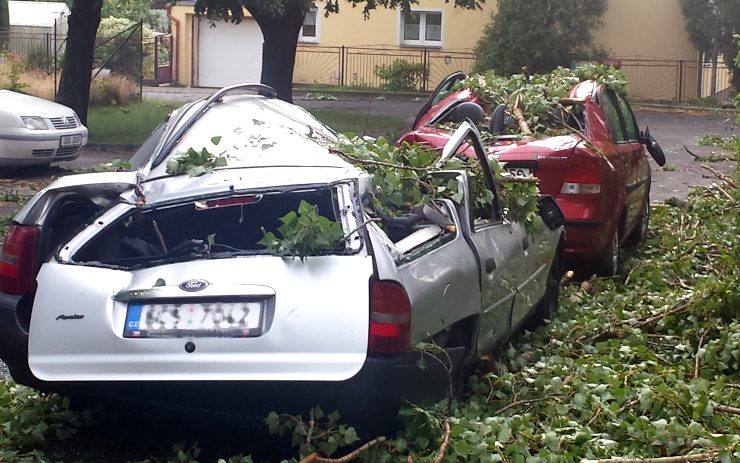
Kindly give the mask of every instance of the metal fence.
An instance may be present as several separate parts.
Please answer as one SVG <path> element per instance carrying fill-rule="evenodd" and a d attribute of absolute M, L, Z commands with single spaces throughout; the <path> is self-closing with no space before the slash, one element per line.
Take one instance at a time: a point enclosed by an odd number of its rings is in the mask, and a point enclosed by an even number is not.
<path fill-rule="evenodd" d="M 712 65 L 698 61 L 641 59 L 619 59 L 611 61 L 620 67 L 627 76 L 629 95 L 634 100 L 683 101 L 712 97 L 723 103 L 730 98 L 732 70 L 723 62 L 719 63 L 716 73 L 716 87 L 712 89 Z"/>
<path fill-rule="evenodd" d="M 144 37 L 142 23 L 137 23 L 116 34 L 106 37 L 98 36 L 96 39 L 92 77 L 94 82 L 117 75 L 117 85 L 129 85 L 135 97 L 141 98 L 143 83 L 170 83 L 172 79 L 171 62 L 172 39 L 171 35 L 157 34 L 148 38 Z M 52 99 L 56 97 L 66 45 L 66 37 L 52 32 L 28 32 L 12 31 L 0 36 L 0 86 L 8 87 L 12 81 L 30 93 Z"/>
<path fill-rule="evenodd" d="M 471 72 L 475 55 L 471 52 L 447 52 L 431 49 L 402 49 L 388 46 L 382 47 L 332 47 L 298 44 L 293 80 L 297 84 L 337 85 L 364 88 L 381 88 L 385 82 L 375 73 L 378 66 L 391 66 L 394 62 L 402 60 L 412 64 L 419 64 L 423 66 L 423 77 L 417 81 L 415 90 L 428 90 L 434 87 L 443 77 L 457 70 Z"/>
<path fill-rule="evenodd" d="M 422 65 L 424 70 L 423 78 L 418 81 L 415 90 L 430 90 L 447 75 L 455 71 L 471 72 L 475 58 L 473 52 L 450 52 L 433 49 L 404 49 L 392 46 L 372 47 L 332 47 L 304 44 L 298 44 L 293 82 L 299 84 L 336 85 L 363 88 L 383 88 L 384 82 L 376 73 L 377 66 L 388 66 L 399 60 Z M 712 65 L 696 61 L 644 59 L 617 59 L 607 61 L 623 69 L 627 77 L 630 96 L 632 100 L 684 101 L 712 97 L 723 103 L 730 97 L 731 79 L 731 70 L 726 64 L 720 63 L 717 69 L 716 88 L 712 89 Z"/>

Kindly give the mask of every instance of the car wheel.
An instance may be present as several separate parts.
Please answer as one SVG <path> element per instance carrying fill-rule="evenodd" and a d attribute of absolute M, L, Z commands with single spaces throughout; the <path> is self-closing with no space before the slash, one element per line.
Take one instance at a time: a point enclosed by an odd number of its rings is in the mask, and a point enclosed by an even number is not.
<path fill-rule="evenodd" d="M 618 231 L 615 230 L 614 234 L 603 255 L 597 266 L 596 270 L 599 275 L 609 277 L 617 275 L 619 270 L 619 244 Z"/>
<path fill-rule="evenodd" d="M 630 236 L 630 243 L 635 244 L 643 243 L 646 239 L 649 226 L 650 217 L 651 211 L 649 199 L 647 199 L 644 204 L 642 210 L 640 217 L 635 227 Z"/>
<path fill-rule="evenodd" d="M 562 268 L 560 259 L 557 255 L 554 259 L 549 272 L 544 295 L 537 305 L 532 315 L 525 325 L 525 329 L 532 331 L 539 326 L 544 324 L 546 320 L 553 320 L 559 307 L 560 285 L 560 280 L 562 276 Z"/>

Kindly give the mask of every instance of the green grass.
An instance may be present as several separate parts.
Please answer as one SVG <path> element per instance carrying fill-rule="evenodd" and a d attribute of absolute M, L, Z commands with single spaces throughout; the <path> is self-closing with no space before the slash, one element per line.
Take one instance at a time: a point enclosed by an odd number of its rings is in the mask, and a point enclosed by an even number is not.
<path fill-rule="evenodd" d="M 90 109 L 88 117 L 88 127 L 90 131 L 90 139 L 91 143 L 116 144 L 141 144 L 157 126 L 170 112 L 183 104 L 182 102 L 167 102 L 147 100 L 130 105 L 120 106 L 94 107 Z M 392 140 L 408 129 L 408 124 L 403 118 L 374 114 L 359 113 L 332 109 L 315 109 L 310 112 L 318 119 L 339 132 L 352 132 L 359 135 L 384 136 Z"/>
<path fill-rule="evenodd" d="M 309 111 L 318 119 L 325 124 L 337 131 L 343 133 L 350 132 L 360 135 L 367 135 L 376 137 L 383 136 L 394 142 L 397 137 L 410 128 L 408 123 L 402 118 L 371 113 L 359 113 L 330 109 L 314 109 Z"/>
<path fill-rule="evenodd" d="M 182 105 L 182 102 L 168 102 L 145 100 L 140 102 L 124 106 L 91 107 L 88 114 L 88 128 L 90 132 L 90 142 L 96 143 L 125 144 L 140 144 L 148 137 L 152 130 L 158 126 L 171 111 Z"/>

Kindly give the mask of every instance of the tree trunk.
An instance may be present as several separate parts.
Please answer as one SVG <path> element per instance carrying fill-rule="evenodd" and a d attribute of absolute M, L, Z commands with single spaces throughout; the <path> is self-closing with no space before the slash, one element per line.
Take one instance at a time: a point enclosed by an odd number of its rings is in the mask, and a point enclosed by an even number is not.
<path fill-rule="evenodd" d="M 68 31 L 65 57 L 61 73 L 59 91 L 57 97 L 57 101 L 75 110 L 83 124 L 87 125 L 87 116 L 90 86 L 94 55 L 96 33 L 100 22 L 103 0 L 74 0 L 68 20 Z"/>
<path fill-rule="evenodd" d="M 9 9 L 8 0 L 0 0 L 0 51 L 4 51 L 8 49 L 9 41 L 10 26 L 9 17 Z"/>
<path fill-rule="evenodd" d="M 275 89 L 280 99 L 292 103 L 292 83 L 298 37 L 305 14 L 300 1 L 294 0 L 287 0 L 284 5 L 284 11 L 282 15 L 273 16 L 269 13 L 262 13 L 249 9 L 260 27 L 264 37 L 261 82 Z"/>

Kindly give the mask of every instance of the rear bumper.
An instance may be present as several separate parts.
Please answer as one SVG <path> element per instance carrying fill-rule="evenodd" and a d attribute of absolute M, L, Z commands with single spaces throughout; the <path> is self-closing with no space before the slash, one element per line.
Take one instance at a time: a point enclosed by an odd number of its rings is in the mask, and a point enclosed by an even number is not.
<path fill-rule="evenodd" d="M 186 381 L 56 382 L 40 381 L 31 374 L 28 365 L 28 335 L 17 315 L 24 302 L 21 297 L 0 293 L 0 357 L 9 366 L 16 381 L 45 391 L 92 397 L 122 404 L 136 403 L 157 404 L 217 413 L 264 417 L 271 411 L 294 414 L 306 413 L 310 408 L 319 405 L 326 411 L 339 410 L 343 422 L 358 424 L 368 430 L 379 430 L 394 423 L 399 407 L 407 403 L 431 403 L 445 398 L 450 390 L 450 378 L 445 365 L 426 355 L 426 368 L 420 368 L 418 362 L 422 355 L 419 351 L 388 355 L 369 355 L 360 371 L 350 379 L 343 381 Z M 453 364 L 454 372 L 463 358 L 464 348 L 454 348 L 447 351 Z"/>
<path fill-rule="evenodd" d="M 610 241 L 611 234 L 609 232 L 612 228 L 610 222 L 603 221 L 583 220 L 566 220 L 565 225 L 565 243 L 564 254 L 566 259 L 580 262 L 589 261 L 596 259 L 603 253 Z"/>

